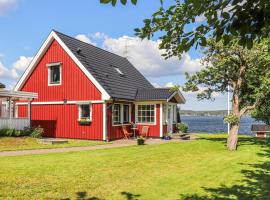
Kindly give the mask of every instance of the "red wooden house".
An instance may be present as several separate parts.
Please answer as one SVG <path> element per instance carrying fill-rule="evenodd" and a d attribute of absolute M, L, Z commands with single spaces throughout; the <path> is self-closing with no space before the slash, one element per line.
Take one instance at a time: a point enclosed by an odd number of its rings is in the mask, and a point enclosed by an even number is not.
<path fill-rule="evenodd" d="M 162 137 L 164 133 L 173 131 L 173 127 L 177 120 L 176 114 L 177 105 L 186 102 L 180 91 L 175 92 L 171 92 L 169 88 L 154 88 L 140 72 L 125 58 L 83 42 L 58 32 L 52 31 L 15 87 L 15 91 L 25 91 L 38 93 L 38 98 L 31 101 L 31 117 L 33 126 L 40 126 L 44 128 L 46 137 L 73 138 L 100 140 L 111 140 L 123 137 L 122 129 L 121 125 L 126 125 L 129 127 L 130 122 L 134 122 L 138 124 L 139 134 L 143 125 L 149 126 L 149 137 Z M 26 115 L 27 109 L 25 101 L 17 103 L 18 116 L 22 117 Z"/>

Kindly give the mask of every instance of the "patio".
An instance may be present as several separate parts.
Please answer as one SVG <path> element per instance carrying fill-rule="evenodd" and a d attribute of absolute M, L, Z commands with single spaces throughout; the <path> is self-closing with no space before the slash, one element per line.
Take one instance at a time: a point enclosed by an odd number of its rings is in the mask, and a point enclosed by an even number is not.
<path fill-rule="evenodd" d="M 34 99 L 38 97 L 37 93 L 24 92 L 11 90 L 6 90 L 2 87 L 0 90 L 0 129 L 6 128 L 10 128 L 18 130 L 22 130 L 26 127 L 29 127 L 31 124 L 31 103 Z M 19 118 L 18 116 L 18 112 L 17 105 L 19 104 L 23 104 L 27 105 L 27 117 L 25 118 Z"/>

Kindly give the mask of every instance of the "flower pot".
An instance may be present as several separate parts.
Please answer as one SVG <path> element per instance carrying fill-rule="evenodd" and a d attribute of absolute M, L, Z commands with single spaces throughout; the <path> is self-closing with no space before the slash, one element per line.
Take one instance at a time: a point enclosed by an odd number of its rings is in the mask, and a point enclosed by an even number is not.
<path fill-rule="evenodd" d="M 137 139 L 137 144 L 140 145 L 144 145 L 145 141 L 144 139 Z"/>

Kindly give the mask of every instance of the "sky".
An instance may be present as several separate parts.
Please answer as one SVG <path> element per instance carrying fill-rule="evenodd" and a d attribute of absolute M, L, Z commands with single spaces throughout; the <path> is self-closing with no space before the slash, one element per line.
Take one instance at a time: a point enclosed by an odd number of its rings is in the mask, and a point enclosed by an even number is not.
<path fill-rule="evenodd" d="M 138 1 L 136 7 L 130 4 L 123 6 L 119 4 L 115 7 L 108 5 L 99 4 L 99 0 L 68 0 L 48 0 L 44 1 L 40 0 L 0 0 L 0 23 L 1 27 L 0 38 L 0 82 L 4 83 L 8 88 L 12 88 L 16 83 L 51 31 L 53 29 L 120 55 L 128 58 L 146 77 L 155 87 L 170 87 L 176 84 L 182 86 L 185 82 L 184 72 L 194 73 L 204 67 L 199 63 L 202 56 L 199 49 L 192 49 L 183 55 L 181 61 L 177 58 L 172 58 L 168 60 L 164 60 L 158 47 L 159 42 L 157 37 L 150 40 L 141 40 L 134 35 L 134 28 L 142 27 L 143 23 L 143 19 L 150 17 L 159 7 L 159 0 Z M 189 110 L 221 110 L 227 108 L 227 95 L 215 94 L 215 101 L 204 100 L 199 102 L 196 98 L 196 93 L 182 93 L 187 100 L 186 104 L 182 105 L 182 109 Z M 204 18 L 197 18 L 198 24 Z"/>

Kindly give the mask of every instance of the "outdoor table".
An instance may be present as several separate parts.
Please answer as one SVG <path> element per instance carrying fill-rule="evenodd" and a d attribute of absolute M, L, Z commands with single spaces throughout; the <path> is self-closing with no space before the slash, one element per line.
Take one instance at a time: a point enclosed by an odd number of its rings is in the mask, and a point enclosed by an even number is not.
<path fill-rule="evenodd" d="M 130 128 L 132 129 L 134 134 L 134 139 L 136 136 L 136 130 L 139 130 L 137 129 L 139 128 L 135 127 Z"/>

